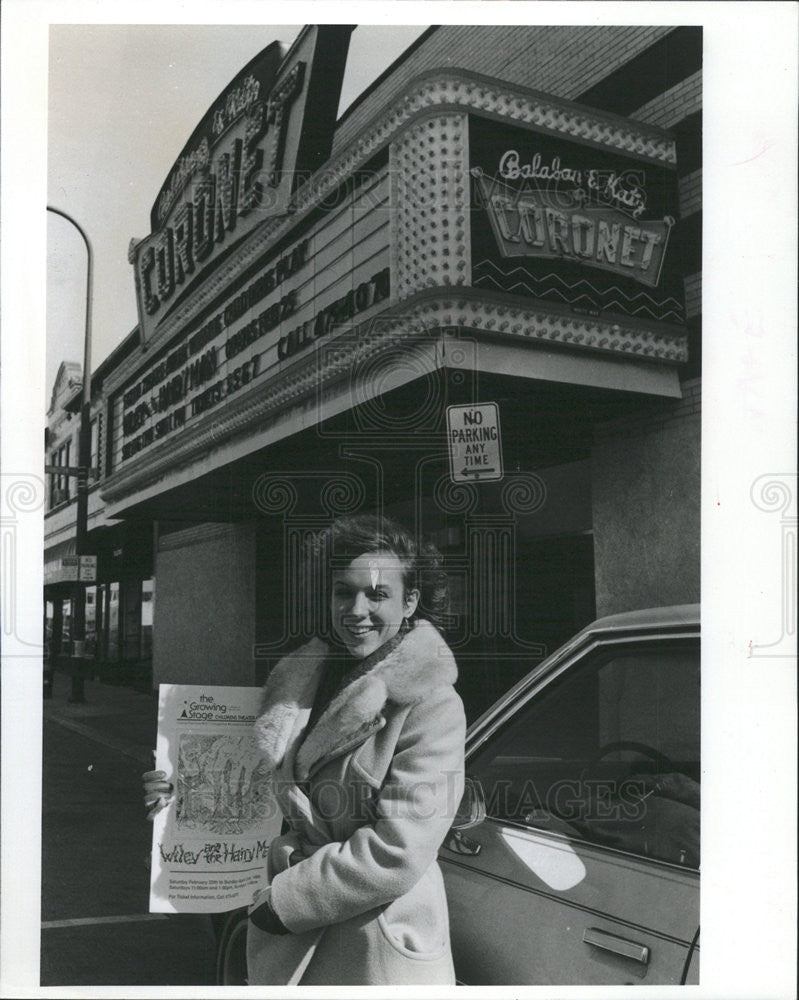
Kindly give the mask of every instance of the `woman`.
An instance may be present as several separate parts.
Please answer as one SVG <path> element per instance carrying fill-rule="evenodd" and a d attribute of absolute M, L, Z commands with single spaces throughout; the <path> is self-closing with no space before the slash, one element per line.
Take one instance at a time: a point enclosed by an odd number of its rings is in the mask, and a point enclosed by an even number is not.
<path fill-rule="evenodd" d="M 277 663 L 267 681 L 254 735 L 261 752 L 271 767 L 275 793 L 289 828 L 270 845 L 267 886 L 257 892 L 249 915 L 248 968 L 250 984 L 355 985 L 454 983 L 445 892 L 436 854 L 454 818 L 463 790 L 464 710 L 453 685 L 457 675 L 454 658 L 434 624 L 446 595 L 438 557 L 433 549 L 420 551 L 409 534 L 389 519 L 354 517 L 338 521 L 319 538 L 331 594 L 329 636 L 313 640 Z"/>

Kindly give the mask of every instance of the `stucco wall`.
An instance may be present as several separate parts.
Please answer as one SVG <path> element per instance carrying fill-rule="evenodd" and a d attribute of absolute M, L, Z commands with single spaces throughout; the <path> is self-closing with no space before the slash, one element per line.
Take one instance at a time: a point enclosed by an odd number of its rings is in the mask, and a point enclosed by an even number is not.
<path fill-rule="evenodd" d="M 592 456 L 596 596 L 597 616 L 652 606 L 698 602 L 700 598 L 700 417 L 699 383 L 684 385 L 684 399 L 674 404 L 661 404 L 646 416 L 599 428 Z"/>
<path fill-rule="evenodd" d="M 252 649 L 254 638 L 254 593 L 255 547 L 253 525 L 202 525 L 160 539 L 155 566 L 156 589 L 154 619 L 153 683 L 212 684 L 246 684 L 255 682 Z"/>

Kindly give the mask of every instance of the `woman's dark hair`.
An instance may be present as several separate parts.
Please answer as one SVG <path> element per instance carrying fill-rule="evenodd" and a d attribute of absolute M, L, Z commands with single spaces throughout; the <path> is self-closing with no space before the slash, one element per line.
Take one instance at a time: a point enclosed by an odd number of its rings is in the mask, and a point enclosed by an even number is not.
<path fill-rule="evenodd" d="M 410 619 L 425 618 L 440 628 L 444 626 L 448 604 L 447 578 L 442 568 L 442 556 L 432 543 L 419 542 L 401 525 L 392 519 L 375 515 L 353 515 L 338 519 L 329 527 L 317 535 L 313 547 L 316 557 L 322 559 L 328 592 L 333 570 L 345 568 L 357 557 L 368 552 L 389 552 L 396 556 L 403 566 L 403 584 L 405 592 L 416 589 L 420 595 L 417 607 Z"/>

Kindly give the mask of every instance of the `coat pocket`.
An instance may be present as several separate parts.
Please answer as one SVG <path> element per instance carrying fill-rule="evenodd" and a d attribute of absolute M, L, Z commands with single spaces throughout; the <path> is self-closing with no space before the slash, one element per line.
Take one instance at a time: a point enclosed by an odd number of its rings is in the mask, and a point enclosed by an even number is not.
<path fill-rule="evenodd" d="M 431 961 L 440 958 L 448 952 L 450 947 L 447 905 L 441 874 L 436 864 L 430 867 L 419 881 L 409 892 L 390 903 L 382 909 L 377 918 L 377 924 L 384 938 L 396 951 L 408 958 L 423 961 Z"/>

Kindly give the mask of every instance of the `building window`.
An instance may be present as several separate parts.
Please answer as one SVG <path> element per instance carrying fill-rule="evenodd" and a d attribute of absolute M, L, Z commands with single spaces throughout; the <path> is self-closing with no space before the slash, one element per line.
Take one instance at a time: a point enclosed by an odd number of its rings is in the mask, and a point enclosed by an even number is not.
<path fill-rule="evenodd" d="M 67 501 L 70 497 L 69 476 L 65 474 L 51 473 L 50 482 L 50 505 L 51 509 Z M 54 451 L 51 456 L 51 465 L 58 467 L 68 466 L 70 462 L 71 441 L 67 441 L 59 448 Z"/>
<path fill-rule="evenodd" d="M 152 647 L 155 582 L 153 578 L 142 580 L 141 601 L 141 658 L 152 658 Z"/>
<path fill-rule="evenodd" d="M 97 615 L 98 608 L 97 601 L 98 587 L 89 585 L 86 589 L 85 604 L 85 651 L 87 655 L 95 655 L 97 647 L 97 628 L 98 624 Z"/>
<path fill-rule="evenodd" d="M 123 584 L 121 591 L 121 635 L 122 659 L 126 661 L 138 660 L 141 656 L 141 640 L 142 636 L 141 617 L 141 602 L 142 598 L 141 581 L 136 578 L 128 578 Z"/>
<path fill-rule="evenodd" d="M 44 648 L 45 657 L 49 657 L 51 650 L 51 645 L 53 640 L 54 628 L 54 615 L 55 611 L 53 601 L 47 600 L 45 604 L 44 635 Z"/>
<path fill-rule="evenodd" d="M 51 477 L 50 507 L 53 508 L 67 501 L 70 495 L 69 482 L 69 475 L 53 473 Z M 70 448 L 71 442 L 67 441 L 59 448 L 53 452 L 51 464 L 58 467 L 68 466 L 70 462 Z"/>
<path fill-rule="evenodd" d="M 62 621 L 61 644 L 61 653 L 67 655 L 71 655 L 72 612 L 72 603 L 71 599 L 67 598 L 62 600 Z"/>
<path fill-rule="evenodd" d="M 99 478 L 100 457 L 100 418 L 99 416 L 91 421 L 90 428 L 91 433 L 90 456 L 89 464 L 91 469 L 96 469 L 98 478 Z M 90 484 L 93 478 L 90 471 L 89 478 Z"/>
<path fill-rule="evenodd" d="M 70 462 L 71 441 L 67 441 L 60 450 L 61 459 L 58 464 L 62 466 L 68 466 Z M 63 493 L 64 499 L 69 499 L 70 494 L 69 483 L 69 475 L 60 476 L 60 487 Z"/>
<path fill-rule="evenodd" d="M 51 472 L 49 482 L 49 504 L 51 510 L 57 503 L 56 492 L 58 488 L 58 477 L 55 473 Z M 50 456 L 50 465 L 54 466 L 58 464 L 58 451 L 53 451 Z"/>
<path fill-rule="evenodd" d="M 108 601 L 107 605 L 108 613 L 108 659 L 116 662 L 119 658 L 119 582 L 113 582 L 108 585 Z"/>

